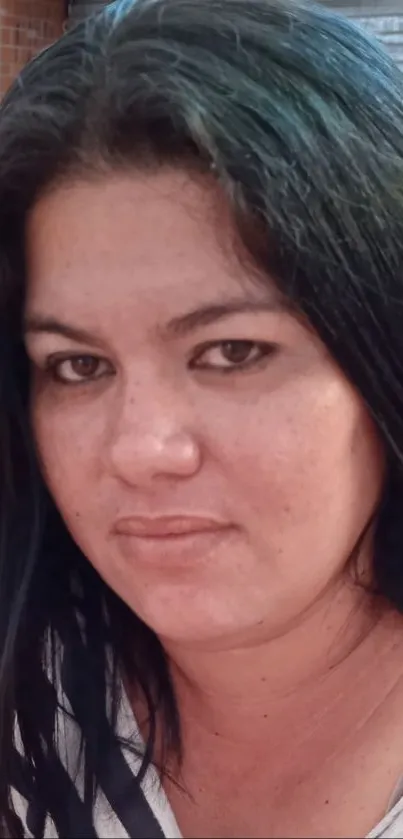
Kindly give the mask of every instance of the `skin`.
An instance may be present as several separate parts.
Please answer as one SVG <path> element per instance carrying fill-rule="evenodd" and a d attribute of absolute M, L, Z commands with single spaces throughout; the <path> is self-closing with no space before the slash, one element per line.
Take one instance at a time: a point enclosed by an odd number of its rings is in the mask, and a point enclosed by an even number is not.
<path fill-rule="evenodd" d="M 332 721 L 336 745 L 349 739 L 365 710 L 373 715 L 399 677 L 394 653 L 397 629 L 393 619 L 375 619 L 366 595 L 351 581 L 347 560 L 380 500 L 384 473 L 382 448 L 361 399 L 306 323 L 287 308 L 272 281 L 236 258 L 231 247 L 234 234 L 226 205 L 214 183 L 176 171 L 164 170 L 150 176 L 133 172 L 66 184 L 43 196 L 31 213 L 27 229 L 28 284 L 26 306 L 26 345 L 33 367 L 32 421 L 45 479 L 73 537 L 104 579 L 159 636 L 169 655 L 185 731 L 185 780 L 203 808 L 203 822 L 174 788 L 168 790 L 185 835 L 252 835 L 250 822 L 244 825 L 236 803 L 224 814 L 192 756 L 203 753 L 208 771 L 228 780 L 214 784 L 220 796 L 229 796 L 235 766 L 252 754 L 249 812 L 256 807 L 256 770 L 268 748 L 279 750 L 275 777 L 269 768 L 260 800 L 270 800 L 270 811 L 253 828 L 253 836 L 267 835 L 268 818 L 274 832 L 282 823 L 283 835 L 299 835 L 293 822 L 285 826 L 283 807 L 267 790 L 282 789 L 303 757 L 308 775 L 321 756 L 314 721 Z M 122 522 L 139 516 L 149 519 L 170 516 L 209 518 L 214 524 L 211 534 L 147 539 L 117 533 Z M 390 793 L 389 762 L 382 789 L 368 818 L 368 828 Z M 373 679 L 373 654 L 384 668 L 384 687 L 366 698 Z M 318 787 L 304 786 L 300 819 L 313 795 L 318 806 Z M 361 550 L 361 568 L 367 573 L 371 557 L 370 533 Z M 232 305 L 236 301 L 246 310 L 212 316 L 211 307 Z M 346 683 L 353 685 L 358 703 L 346 714 Z M 88 334 L 66 337 L 54 322 Z M 289 725 L 298 708 L 298 728 Z M 214 737 L 223 737 L 218 754 Z M 238 359 L 250 362 L 243 370 Z"/>

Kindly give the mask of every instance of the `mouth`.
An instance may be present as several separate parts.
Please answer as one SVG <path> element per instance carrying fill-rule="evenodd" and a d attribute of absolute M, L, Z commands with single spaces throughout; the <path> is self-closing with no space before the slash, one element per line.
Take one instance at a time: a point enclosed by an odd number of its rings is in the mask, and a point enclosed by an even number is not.
<path fill-rule="evenodd" d="M 117 534 L 141 538 L 160 539 L 206 533 L 223 529 L 228 527 L 228 525 L 214 519 L 205 517 L 183 516 L 166 516 L 155 518 L 139 517 L 120 519 L 116 524 L 114 529 Z"/>
<path fill-rule="evenodd" d="M 114 535 L 121 551 L 127 559 L 137 562 L 166 567 L 172 565 L 190 566 L 208 560 L 229 537 L 235 528 L 227 524 L 207 517 L 176 517 L 143 518 L 139 517 L 119 520 L 114 527 Z"/>

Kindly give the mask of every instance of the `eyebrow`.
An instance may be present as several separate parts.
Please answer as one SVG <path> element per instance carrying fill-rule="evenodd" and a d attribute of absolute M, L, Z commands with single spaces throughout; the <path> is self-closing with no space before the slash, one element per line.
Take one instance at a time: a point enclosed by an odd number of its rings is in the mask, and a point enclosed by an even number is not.
<path fill-rule="evenodd" d="M 273 298 L 265 300 L 235 299 L 201 306 L 185 314 L 172 318 L 165 326 L 158 330 L 164 337 L 183 337 L 197 329 L 225 319 L 232 315 L 245 313 L 278 312 L 285 312 L 290 308 L 284 300 Z M 75 342 L 96 345 L 102 344 L 92 333 L 84 329 L 76 327 L 52 317 L 36 314 L 27 317 L 24 323 L 24 334 L 57 334 Z"/>
<path fill-rule="evenodd" d="M 171 319 L 163 331 L 169 335 L 182 336 L 186 335 L 198 328 L 220 321 L 235 314 L 269 312 L 267 313 L 284 312 L 290 308 L 285 301 L 278 297 L 273 296 L 269 299 L 262 300 L 242 299 L 232 299 L 199 307 L 183 315 Z"/>
<path fill-rule="evenodd" d="M 38 315 L 33 315 L 26 318 L 24 322 L 23 331 L 25 336 L 29 334 L 53 334 L 62 336 L 75 342 L 95 345 L 100 346 L 101 342 L 90 332 L 81 328 L 78 328 L 63 322 L 53 317 Z"/>

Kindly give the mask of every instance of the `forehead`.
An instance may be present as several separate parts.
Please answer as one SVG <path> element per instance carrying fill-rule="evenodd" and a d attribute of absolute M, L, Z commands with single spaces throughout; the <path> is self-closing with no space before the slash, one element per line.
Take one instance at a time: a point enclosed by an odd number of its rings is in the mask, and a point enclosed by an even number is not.
<path fill-rule="evenodd" d="M 264 285 L 256 282 L 256 270 L 244 259 L 239 259 L 239 249 L 226 200 L 213 181 L 181 172 L 169 170 L 150 175 L 134 173 L 111 175 L 95 181 L 76 181 L 59 187 L 40 199 L 28 219 L 26 240 L 28 272 L 27 306 L 77 307 L 94 310 L 107 306 L 111 310 L 121 302 L 127 307 L 163 309 L 167 306 L 186 308 L 213 296 L 245 289 L 257 299 L 277 294 L 267 280 Z"/>

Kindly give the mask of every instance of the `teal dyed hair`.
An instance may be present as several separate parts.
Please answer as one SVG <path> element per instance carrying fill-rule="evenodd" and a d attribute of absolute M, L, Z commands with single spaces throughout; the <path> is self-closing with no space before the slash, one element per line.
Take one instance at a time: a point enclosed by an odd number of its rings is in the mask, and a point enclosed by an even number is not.
<path fill-rule="evenodd" d="M 105 18 L 110 20 L 114 25 L 119 23 L 131 10 L 137 0 L 114 0 L 114 2 L 108 4 L 100 12 Z M 149 0 L 151 3 L 153 0 Z"/>

